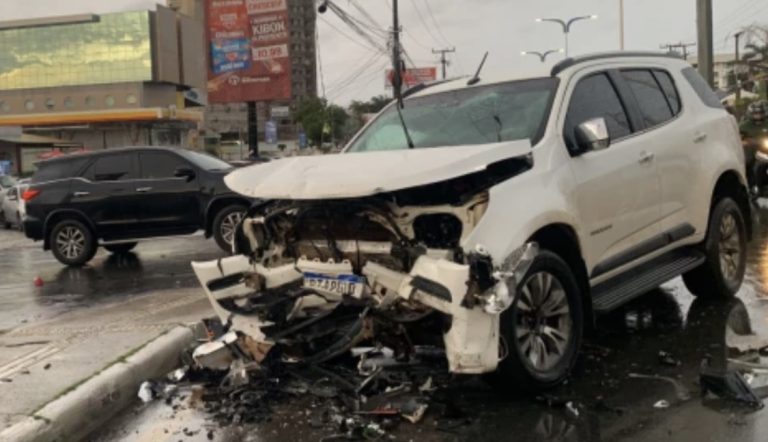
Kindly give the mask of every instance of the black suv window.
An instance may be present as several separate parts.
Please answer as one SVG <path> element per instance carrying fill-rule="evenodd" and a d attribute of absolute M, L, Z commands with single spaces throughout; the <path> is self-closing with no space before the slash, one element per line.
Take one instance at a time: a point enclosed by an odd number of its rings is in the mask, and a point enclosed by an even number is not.
<path fill-rule="evenodd" d="M 36 164 L 37 170 L 31 179 L 31 183 L 38 183 L 62 179 L 69 178 L 76 176 L 85 165 L 89 158 L 73 158 L 64 160 L 60 159 L 41 162 Z"/>
<path fill-rule="evenodd" d="M 171 154 L 159 152 L 150 152 L 140 154 L 141 173 L 142 178 L 147 179 L 155 179 L 170 178 L 174 177 L 175 171 L 180 167 L 185 167 L 189 168 L 190 166 L 187 162 L 177 156 Z"/>
<path fill-rule="evenodd" d="M 122 181 L 136 178 L 136 173 L 134 165 L 134 155 L 121 154 L 119 155 L 110 155 L 97 158 L 84 174 L 85 177 L 93 181 Z"/>
<path fill-rule="evenodd" d="M 723 105 L 722 105 L 714 92 L 697 70 L 692 67 L 683 69 L 682 73 L 704 104 L 713 108 L 723 109 Z"/>
<path fill-rule="evenodd" d="M 581 80 L 577 85 L 571 98 L 565 124 L 565 136 L 569 149 L 575 149 L 575 129 L 578 125 L 591 119 L 602 117 L 606 120 L 610 136 L 614 141 L 630 135 L 632 131 L 626 111 L 612 83 L 606 74 L 596 74 Z"/>
<path fill-rule="evenodd" d="M 632 91 L 637 101 L 644 123 L 647 128 L 659 125 L 673 118 L 673 113 L 663 91 L 650 70 L 623 70 L 621 74 Z"/>
<path fill-rule="evenodd" d="M 674 115 L 677 115 L 681 111 L 682 105 L 679 94 L 672 78 L 668 72 L 658 70 L 654 70 L 653 73 L 666 96 L 667 100 Z"/>

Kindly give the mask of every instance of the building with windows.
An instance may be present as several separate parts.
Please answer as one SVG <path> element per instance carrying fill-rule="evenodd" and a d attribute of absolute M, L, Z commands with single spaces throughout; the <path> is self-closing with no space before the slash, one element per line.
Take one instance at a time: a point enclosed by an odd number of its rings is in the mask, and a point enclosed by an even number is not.
<path fill-rule="evenodd" d="M 206 86 L 202 23 L 163 6 L 158 6 L 156 11 L 137 11 L 97 15 L 93 14 L 0 22 L 0 126 L 22 127 L 24 133 L 59 141 L 63 145 L 97 149 L 121 146 L 146 145 L 197 145 L 199 124 L 204 120 L 201 110 L 192 108 L 200 104 L 190 92 Z M 16 155 L 3 151 L 0 160 L 12 160 L 18 173 L 28 173 L 33 166 Z"/>

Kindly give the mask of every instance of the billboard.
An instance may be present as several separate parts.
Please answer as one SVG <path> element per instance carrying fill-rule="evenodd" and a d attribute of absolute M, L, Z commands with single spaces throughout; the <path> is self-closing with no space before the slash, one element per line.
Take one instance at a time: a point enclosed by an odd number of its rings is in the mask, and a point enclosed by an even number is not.
<path fill-rule="evenodd" d="M 404 71 L 403 76 L 403 85 L 408 88 L 424 83 L 428 83 L 437 79 L 437 67 L 426 67 L 424 68 L 409 68 Z M 392 81 L 394 72 L 393 69 L 387 69 L 385 79 L 387 88 L 392 88 Z"/>
<path fill-rule="evenodd" d="M 253 101 L 286 100 L 291 99 L 291 66 L 289 48 L 290 33 L 287 0 L 206 0 L 206 23 L 209 52 L 208 62 L 208 102 L 219 103 Z"/>

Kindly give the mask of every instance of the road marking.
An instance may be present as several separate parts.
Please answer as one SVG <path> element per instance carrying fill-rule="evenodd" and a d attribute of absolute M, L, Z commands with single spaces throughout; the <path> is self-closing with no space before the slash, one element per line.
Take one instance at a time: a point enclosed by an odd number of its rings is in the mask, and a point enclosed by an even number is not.
<path fill-rule="evenodd" d="M 51 346 L 46 346 L 28 354 L 27 355 L 12 361 L 0 367 L 0 378 L 8 377 L 39 361 L 52 355 L 60 351 L 59 347 Z"/>

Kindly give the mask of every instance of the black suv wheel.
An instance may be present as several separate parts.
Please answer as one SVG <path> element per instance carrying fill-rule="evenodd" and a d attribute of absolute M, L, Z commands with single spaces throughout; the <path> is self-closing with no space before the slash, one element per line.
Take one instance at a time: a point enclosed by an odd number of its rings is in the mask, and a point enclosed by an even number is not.
<path fill-rule="evenodd" d="M 488 377 L 492 384 L 505 390 L 524 390 L 530 392 L 537 392 L 557 386 L 568 376 L 577 358 L 583 330 L 583 313 L 580 290 L 572 270 L 559 256 L 549 251 L 542 250 L 519 287 L 515 303 L 501 315 L 501 329 L 502 349 L 506 351 L 506 357 L 501 361 L 497 371 Z"/>
<path fill-rule="evenodd" d="M 138 243 L 134 242 L 129 243 L 125 243 L 105 245 L 104 249 L 114 254 L 124 254 L 129 252 L 136 247 Z"/>
<path fill-rule="evenodd" d="M 55 257 L 60 262 L 69 266 L 82 266 L 92 259 L 97 250 L 97 244 L 93 234 L 89 228 L 80 221 L 70 219 L 58 222 L 52 230 L 49 238 L 50 246 Z"/>
<path fill-rule="evenodd" d="M 227 253 L 232 253 L 232 243 L 234 239 L 235 231 L 245 215 L 247 207 L 240 204 L 234 204 L 226 207 L 219 212 L 214 219 L 213 224 L 213 235 L 219 247 Z"/>
<path fill-rule="evenodd" d="M 706 261 L 699 267 L 683 275 L 684 282 L 689 291 L 695 295 L 708 298 L 730 298 L 736 294 L 742 283 L 746 267 L 746 258 L 747 236 L 743 215 L 737 203 L 729 197 L 724 197 L 715 205 L 710 217 L 707 236 L 703 244 L 703 250 L 706 255 Z"/>

